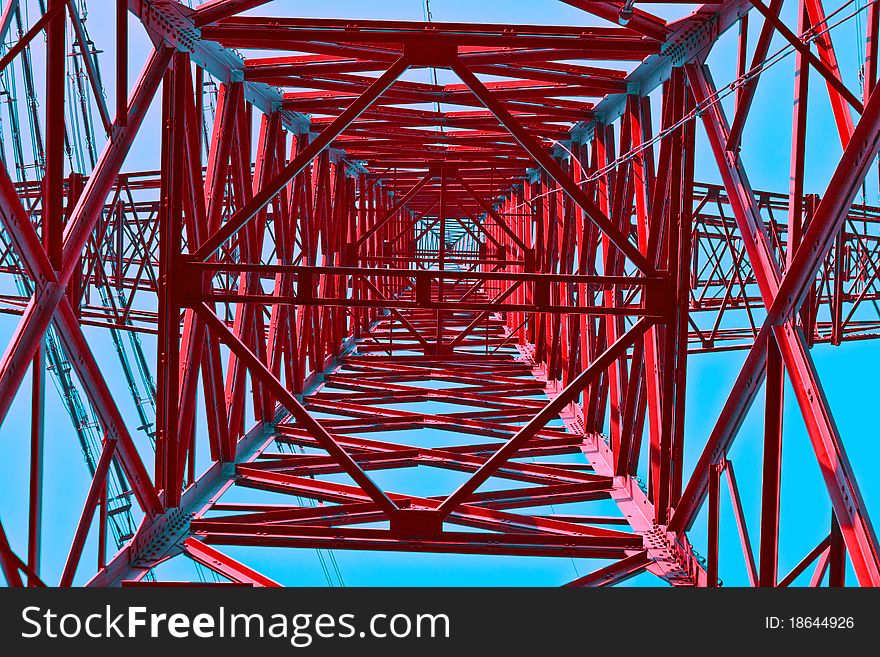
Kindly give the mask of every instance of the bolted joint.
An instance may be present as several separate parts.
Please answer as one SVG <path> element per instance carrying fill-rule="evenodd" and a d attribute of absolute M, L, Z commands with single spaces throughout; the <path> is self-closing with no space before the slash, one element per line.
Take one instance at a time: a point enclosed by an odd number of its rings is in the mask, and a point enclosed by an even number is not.
<path fill-rule="evenodd" d="M 550 304 L 550 284 L 548 280 L 544 279 L 535 280 L 534 297 L 534 304 L 539 312 L 543 309 L 547 308 Z"/>
<path fill-rule="evenodd" d="M 525 251 L 524 256 L 524 272 L 536 272 L 536 257 L 535 250 L 536 249 L 532 248 Z"/>
<path fill-rule="evenodd" d="M 178 305 L 182 307 L 191 307 L 200 303 L 207 288 L 207 283 L 210 273 L 181 264 L 172 275 L 168 276 L 167 282 Z"/>
<path fill-rule="evenodd" d="M 358 265 L 358 245 L 354 243 L 348 243 L 343 246 L 342 257 L 344 266 L 355 267 Z"/>
<path fill-rule="evenodd" d="M 455 44 L 443 43 L 438 43 L 433 39 L 427 38 L 417 43 L 407 43 L 405 46 L 405 55 L 412 66 L 426 66 L 438 68 L 449 68 L 458 56 L 458 49 Z"/>
<path fill-rule="evenodd" d="M 428 342 L 424 347 L 424 354 L 427 356 L 436 356 L 452 354 L 454 350 L 453 344 L 445 343 Z"/>
<path fill-rule="evenodd" d="M 442 532 L 443 518 L 437 510 L 413 509 L 396 511 L 391 517 L 390 530 L 402 538 L 424 538 L 435 537 Z"/>
<path fill-rule="evenodd" d="M 431 302 L 431 279 L 426 276 L 416 276 L 416 300 L 418 304 L 428 306 Z"/>
<path fill-rule="evenodd" d="M 666 322 L 672 322 L 677 313 L 679 304 L 677 295 L 678 289 L 677 283 L 674 273 L 660 272 L 661 276 L 647 280 L 643 293 L 644 305 L 646 312 L 663 317 Z"/>

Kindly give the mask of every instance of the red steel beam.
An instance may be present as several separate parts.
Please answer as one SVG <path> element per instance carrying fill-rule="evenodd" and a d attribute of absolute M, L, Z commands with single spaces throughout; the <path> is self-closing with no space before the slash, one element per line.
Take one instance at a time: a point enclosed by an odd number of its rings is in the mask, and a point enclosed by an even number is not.
<path fill-rule="evenodd" d="M 256 587 L 279 587 L 278 583 L 205 544 L 192 538 L 183 541 L 182 546 L 186 554 L 199 563 L 239 584 L 246 584 Z"/>
<path fill-rule="evenodd" d="M 803 283 L 808 271 L 815 272 L 835 233 L 868 167 L 880 148 L 880 94 L 873 94 L 830 182 L 822 215 L 813 220 L 784 279 L 769 247 L 765 230 L 737 157 L 725 150 L 726 124 L 719 105 L 713 104 L 702 116 L 731 199 L 739 195 L 743 202 L 735 207 L 737 221 L 743 234 L 750 236 L 745 241 L 769 313 L 762 330 L 765 341 L 770 329 L 775 335 L 800 406 L 835 509 L 846 521 L 843 528 L 850 554 L 861 582 L 880 584 L 880 550 L 857 485 L 801 333 L 789 318 L 798 296 L 791 288 Z M 688 526 L 693 522 L 696 501 L 700 498 L 705 475 L 704 458 L 711 460 L 726 447 L 735 435 L 738 423 L 721 424 L 726 418 L 722 416 L 707 445 L 685 497 L 680 517 L 671 524 L 678 529 Z M 756 378 L 763 375 L 764 363 L 760 351 L 765 343 L 756 341 L 755 356 L 750 353 L 733 392 L 749 395 L 743 404 L 732 395 L 725 407 L 739 408 L 740 417 L 754 398 Z M 698 103 L 702 103 L 714 93 L 704 68 L 689 65 L 687 69 Z"/>
<path fill-rule="evenodd" d="M 177 4 L 137 6 L 154 39 L 185 43 L 157 15 L 204 28 L 166 76 L 163 174 L 118 176 L 119 167 L 172 54 L 160 46 L 128 104 L 119 102 L 110 141 L 82 196 L 71 186 L 68 229 L 63 229 L 63 121 L 49 125 L 45 181 L 17 185 L 0 175 L 0 214 L 15 255 L 2 271 L 29 275 L 36 284 L 32 299 L 3 294 L 1 309 L 24 315 L 0 364 L 0 417 L 5 415 L 28 366 L 40 367 L 40 341 L 52 321 L 107 437 L 61 580 L 72 584 L 95 511 L 100 516 L 97 583 L 124 580 L 151 564 L 152 535 L 169 538 L 155 563 L 181 551 L 239 584 L 276 584 L 193 537 L 220 544 L 614 558 L 615 562 L 570 584 L 615 584 L 646 569 L 674 584 L 719 585 L 720 478 L 725 471 L 750 582 L 777 584 L 783 375 L 787 369 L 835 509 L 829 538 L 778 584 L 786 586 L 815 562 L 811 584 L 843 585 L 847 552 L 861 583 L 880 583 L 875 537 L 806 345 L 814 340 L 867 337 L 880 326 L 855 311 L 874 298 L 873 233 L 841 230 L 846 219 L 872 210 L 849 207 L 877 153 L 879 100 L 874 98 L 877 11 L 870 13 L 865 107 L 844 86 L 829 35 L 803 41 L 776 16 L 779 3 L 750 0 L 767 17 L 752 63 L 760 64 L 777 30 L 799 51 L 789 196 L 755 194 L 735 151 L 757 79 L 740 89 L 734 127 L 729 129 L 704 68 L 673 68 L 663 43 L 671 33 L 680 61 L 699 61 L 710 43 L 749 6 L 732 0 L 673 25 L 621 3 L 568 3 L 628 27 L 499 26 L 368 21 L 234 17 L 264 2 L 216 0 L 191 11 Z M 147 474 L 82 330 L 86 323 L 135 328 L 160 334 L 160 425 L 155 478 Z M 682 496 L 685 355 L 698 341 L 702 352 L 754 345 Z M 732 466 L 724 457 L 765 376 L 768 382 L 759 568 L 755 563 Z M 821 203 L 804 194 L 807 63 L 825 77 L 845 153 Z M 202 68 L 192 77 L 189 60 L 204 65 L 204 38 L 239 47 L 303 51 L 244 64 L 244 82 L 222 83 L 206 169 L 202 169 Z M 9 582 L 38 585 L 42 378 L 35 375 L 28 561 L 17 558 L 0 529 L 2 566 Z M 147 514 L 130 549 L 105 563 L 108 506 L 106 476 L 116 457 Z M 470 473 L 454 493 L 426 498 L 386 492 L 366 472 L 427 466 Z M 610 498 L 624 511 L 632 533 L 599 527 L 595 516 L 529 515 L 519 509 Z M 693 185 L 693 91 L 725 187 Z M 481 436 L 483 443 L 439 448 L 363 439 L 360 435 L 425 428 Z M 215 499 L 232 484 L 335 504 L 318 506 L 217 504 Z M 199 375 L 204 385 L 212 466 L 202 479 L 194 474 Z M 708 573 L 697 564 L 687 533 L 708 491 L 710 507 Z M 63 15 L 47 22 L 47 85 L 56 101 L 63 40 Z M 399 79 L 410 66 L 450 67 L 465 84 L 428 84 Z M 316 135 L 298 134 L 287 156 L 290 109 L 315 112 Z M 647 97 L 657 80 L 664 80 L 661 132 L 652 135 Z M 243 99 L 267 92 L 252 169 L 252 106 Z M 519 457 L 569 454 L 580 446 L 586 463 L 524 463 Z M 91 299 L 93 290 L 112 284 L 131 297 L 121 307 Z M 826 25 L 821 0 L 807 0 L 799 25 Z M 463 407 L 426 413 L 386 405 L 434 402 Z M 647 494 L 634 480 L 643 451 L 650 455 Z M 119 23 L 117 62 L 127 64 L 127 30 Z M 703 311 L 715 313 L 714 327 L 706 331 L 692 319 Z M 158 312 L 140 302 L 158 289 L 164 296 Z M 789 213 L 787 229 L 761 215 L 779 210 Z M 477 492 L 490 479 L 516 482 L 513 487 Z M 350 475 L 358 486 L 335 485 L 320 476 Z M 219 342 L 229 348 L 225 392 Z M 823 302 L 832 310 L 832 323 L 814 319 Z M 440 103 L 487 108 L 443 113 Z M 744 309 L 749 324 L 731 324 L 726 316 Z M 116 229 L 120 243 L 115 255 L 103 246 Z M 251 402 L 257 427 L 242 437 Z M 624 62 L 651 55 L 628 77 Z M 300 426 L 281 425 L 282 408 L 289 409 Z M 609 60 L 600 67 L 567 63 L 586 58 Z M 491 533 L 445 531 L 446 522 Z M 365 529 L 356 525 L 390 520 L 390 529 Z M 196 519 L 178 524 L 177 504 Z M 754 319 L 761 305 L 769 310 L 763 326 Z M 530 398 L 543 385 L 549 404 Z M 608 444 L 595 430 L 611 423 Z M 149 227 L 159 207 L 162 231 Z M 835 243 L 834 267 L 822 267 Z M 864 112 L 853 127 L 850 105 Z M 691 25 L 700 38 L 681 41 Z M 236 515 L 206 518 L 211 509 Z M 484 83 L 476 75 L 509 78 Z M 33 226 L 41 216 L 42 244 Z M 545 426 L 560 417 L 566 429 Z"/>
<path fill-rule="evenodd" d="M 378 505 L 385 512 L 391 516 L 399 509 L 339 444 L 327 430 L 309 414 L 303 406 L 271 372 L 211 310 L 207 305 L 201 304 L 194 308 L 218 338 L 246 364 L 249 370 L 271 389 L 276 398 L 301 422 L 318 441 L 320 445 L 340 463 L 348 473 Z"/>
<path fill-rule="evenodd" d="M 103 209 L 106 198 L 113 184 L 170 59 L 171 49 L 162 48 L 154 52 L 146 65 L 129 104 L 129 121 L 125 128 L 118 130 L 108 144 L 76 205 L 66 226 L 62 258 L 62 269 L 58 273 L 57 282 L 45 283 L 30 300 L 27 313 L 19 324 L 15 337 L 7 348 L 0 365 L 0 422 L 5 417 L 13 396 L 19 387 L 28 363 L 36 353 L 41 339 L 77 267 L 81 253 Z"/>
<path fill-rule="evenodd" d="M 653 269 L 642 254 L 629 240 L 628 235 L 624 234 L 609 220 L 560 166 L 534 139 L 498 101 L 480 80 L 467 68 L 457 60 L 451 64 L 452 69 L 474 94 L 496 117 L 511 133 L 529 154 L 566 192 L 595 224 L 599 227 L 643 274 L 653 274 Z"/>
<path fill-rule="evenodd" d="M 474 492 L 515 454 L 522 445 L 530 439 L 566 406 L 579 396 L 584 389 L 588 386 L 614 361 L 632 345 L 634 341 L 644 333 L 651 324 L 647 319 L 641 319 L 598 357 L 554 399 L 543 408 L 537 415 L 498 450 L 486 463 L 443 502 L 438 511 L 443 517 L 456 509 L 470 494 Z"/>
<path fill-rule="evenodd" d="M 228 239 L 234 235 L 279 192 L 364 111 L 384 93 L 391 85 L 409 66 L 409 60 L 404 56 L 400 58 L 342 113 L 284 167 L 273 179 L 269 181 L 239 210 L 231 217 L 192 254 L 192 260 L 204 260 L 211 255 Z"/>
<path fill-rule="evenodd" d="M 759 586 L 776 587 L 777 579 L 779 536 L 780 488 L 781 479 L 784 372 L 781 357 L 775 339 L 768 339 L 767 344 L 767 355 L 765 393 L 764 453 L 762 475 L 762 500 L 759 569 Z"/>
<path fill-rule="evenodd" d="M 146 514 L 156 514 L 162 509 L 150 479 L 113 398 L 88 345 L 68 298 L 58 292 L 64 290 L 56 279 L 56 275 L 24 208 L 15 193 L 5 168 L 0 166 L 0 220 L 11 238 L 16 250 L 35 279 L 45 281 L 43 289 L 60 305 L 53 318 L 59 330 L 59 336 L 85 389 L 88 396 L 98 414 L 107 437 L 113 441 L 120 441 L 118 455 L 129 478 L 139 502 Z M 4 356 L 0 377 L 7 374 L 18 375 L 18 386 L 25 372 L 16 372 L 16 351 L 23 342 L 23 335 L 29 330 L 28 321 L 31 316 L 25 314 L 16 331 L 17 339 L 10 343 Z M 7 411 L 16 390 L 12 388 L 1 397 Z M 47 306 L 33 303 L 33 298 L 29 308 L 41 309 Z M 40 349 L 41 334 L 35 341 L 35 351 Z M 22 369 L 26 370 L 30 362 L 26 361 Z"/>

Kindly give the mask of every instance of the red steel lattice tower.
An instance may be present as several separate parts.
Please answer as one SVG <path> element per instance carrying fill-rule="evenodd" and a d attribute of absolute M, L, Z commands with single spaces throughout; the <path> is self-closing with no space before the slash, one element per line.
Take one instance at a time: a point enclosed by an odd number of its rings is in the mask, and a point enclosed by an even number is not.
<path fill-rule="evenodd" d="M 784 18 L 782 0 L 721 0 L 703 5 L 681 2 L 683 18 L 668 22 L 650 13 L 650 3 L 567 0 L 594 27 L 273 17 L 285 2 L 210 0 L 193 9 L 176 0 L 118 0 L 115 52 L 99 54 L 88 36 L 82 2 L 49 0 L 28 26 L 20 1 L 6 0 L 0 19 L 4 94 L 16 79 L 45 90 L 43 109 L 24 118 L 8 108 L 0 187 L 2 311 L 19 316 L 0 363 L 0 422 L 21 394 L 30 399 L 28 492 L 16 501 L 28 525 L 17 540 L 0 524 L 0 564 L 7 585 L 150 585 L 161 579 L 163 562 L 188 557 L 226 582 L 277 586 L 231 546 L 256 546 L 281 559 L 286 549 L 348 550 L 585 558 L 593 566 L 569 586 L 612 585 L 647 571 L 674 586 L 719 586 L 722 504 L 734 515 L 747 581 L 756 586 L 843 585 L 848 567 L 860 586 L 880 585 L 879 546 L 810 349 L 878 336 L 880 209 L 855 201 L 866 185 L 874 189 L 880 130 L 877 60 L 878 2 L 844 2 L 827 15 L 822 0 L 797 0 L 797 24 Z M 44 456 L 62 419 L 43 416 L 48 377 L 61 387 L 89 466 L 90 486 L 75 499 L 80 515 L 58 580 L 41 560 Z M 800 546 L 800 562 L 791 572 L 779 571 L 784 383 L 787 377 L 827 490 L 822 541 Z M 783 96 L 793 93 L 789 189 L 771 193 L 751 188 L 742 152 L 747 124 L 781 119 L 752 108 L 765 71 L 788 54 L 796 72 Z M 746 357 L 716 419 L 686 404 L 689 355 L 738 350 Z M 764 398 L 759 518 L 751 519 L 727 456 L 757 398 Z M 857 16 L 865 26 L 859 94 L 837 61 L 832 29 Z M 830 107 L 842 155 L 816 154 L 807 138 L 810 81 Z M 394 471 L 446 470 L 446 490 L 416 495 L 389 487 Z M 719 38 L 739 40 L 735 77 L 719 88 L 705 62 Z M 129 81 L 129 17 L 137 18 L 154 45 L 137 80 Z M 811 157 L 836 158 L 827 186 L 808 194 L 804 174 Z M 129 386 L 110 376 L 95 336 L 111 336 Z M 158 171 L 126 167 L 130 152 L 150 143 L 158 152 Z M 116 107 L 107 106 L 98 63 L 113 60 Z M 27 132 L 36 144 L 30 159 L 15 141 Z M 29 58 L 44 52 L 44 88 Z M 711 431 L 684 431 L 694 413 Z M 785 485 L 798 487 L 800 473 L 790 470 Z M 155 126 L 145 119 L 151 105 L 161 117 Z"/>

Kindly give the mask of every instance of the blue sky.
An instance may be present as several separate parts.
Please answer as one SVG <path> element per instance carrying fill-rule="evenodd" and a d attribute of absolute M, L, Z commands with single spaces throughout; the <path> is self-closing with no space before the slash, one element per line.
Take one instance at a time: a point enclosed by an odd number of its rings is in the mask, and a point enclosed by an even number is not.
<path fill-rule="evenodd" d="M 558 585 L 586 572 L 586 567 L 564 559 L 483 558 L 443 555 L 335 553 L 346 584 L 511 584 Z M 877 431 L 872 417 L 879 348 L 872 342 L 851 342 L 838 347 L 818 346 L 812 352 L 869 510 L 880 510 L 880 483 L 870 470 L 878 455 Z M 784 574 L 828 532 L 830 513 L 828 498 L 792 392 L 786 388 L 780 574 Z M 47 397 L 46 504 L 44 522 L 44 567 L 47 579 L 57 581 L 89 481 L 75 438 L 57 394 L 51 389 Z M 784 192 L 788 189 L 793 59 L 791 55 L 763 73 L 744 138 L 742 154 L 753 188 Z M 688 362 L 686 471 L 693 466 L 742 362 L 745 353 L 693 355 Z M 0 471 L 4 494 L 0 499 L 0 517 L 16 551 L 25 553 L 29 407 L 29 384 L 26 380 L 0 432 L 4 448 Z M 433 19 L 505 23 L 598 24 L 588 15 L 561 2 L 431 0 Z M 806 191 L 822 194 L 841 152 L 825 89 L 818 75 L 811 75 Z M 734 463 L 753 543 L 757 547 L 759 513 L 763 403 L 758 399 L 729 455 Z M 226 550 L 289 584 L 318 585 L 325 583 L 314 550 L 237 551 Z M 385 18 L 422 20 L 423 4 L 418 0 L 371 3 L 324 0 L 318 13 L 308 13 L 316 3 L 295 3 L 302 16 Z M 112 347 L 103 331 L 85 329 L 92 345 L 130 427 L 139 425 Z M 728 585 L 747 582 L 729 499 L 722 488 L 722 578 Z M 105 82 L 113 81 L 113 11 L 104 11 L 105 3 L 90 2 L 89 30 L 102 54 L 101 65 Z M 860 95 L 856 73 L 861 42 L 853 19 L 832 31 L 845 82 Z M 154 104 L 123 170 L 145 169 L 158 167 L 158 109 Z M 732 29 L 719 41 L 708 60 L 719 88 L 735 77 L 736 34 Z M 149 50 L 149 42 L 136 19 L 131 19 L 130 78 L 134 80 Z M 702 131 L 698 125 L 697 179 L 704 182 L 720 182 Z M 705 554 L 705 519 L 702 515 L 691 535 L 692 543 Z M 94 565 L 95 542 L 92 536 L 86 548 L 80 584 Z M 0 314 L 0 336 L 11 336 L 18 318 Z M 877 202 L 876 171 L 871 173 L 867 202 Z M 795 24 L 795 3 L 788 2 L 783 12 L 788 25 Z M 290 11 L 288 3 L 276 2 L 258 13 Z M 657 14 L 679 16 L 682 8 L 657 7 Z M 154 340 L 143 337 L 148 358 L 154 363 Z M 37 81 L 44 79 L 38 48 L 34 56 Z M 153 464 L 146 441 L 139 439 L 146 462 Z M 647 584 L 657 580 L 645 575 L 630 583 Z M 114 89 L 108 84 L 108 106 L 114 107 Z M 428 71 L 415 71 L 412 78 L 428 80 Z M 724 103 L 729 118 L 733 112 L 731 95 Z M 758 20 L 753 16 L 751 44 L 756 37 Z M 828 13 L 841 4 L 835 0 L 825 3 Z M 777 35 L 770 52 L 785 45 Z"/>

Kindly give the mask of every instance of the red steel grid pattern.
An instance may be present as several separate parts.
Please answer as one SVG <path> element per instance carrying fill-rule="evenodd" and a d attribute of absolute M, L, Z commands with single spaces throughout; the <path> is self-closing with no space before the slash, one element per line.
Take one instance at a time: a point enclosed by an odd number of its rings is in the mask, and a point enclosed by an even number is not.
<path fill-rule="evenodd" d="M 65 20 L 79 18 L 59 0 L 2 59 L 1 70 L 45 27 L 48 94 L 45 177 L 17 183 L 0 167 L 0 217 L 8 244 L 0 271 L 32 280 L 34 294 L 3 294 L 0 310 L 22 316 L 0 364 L 0 420 L 34 364 L 32 463 L 41 457 L 42 337 L 54 326 L 105 435 L 60 584 L 89 569 L 92 585 L 150 585 L 156 565 L 181 553 L 235 584 L 272 587 L 278 583 L 222 552 L 222 545 L 580 557 L 603 560 L 570 586 L 611 585 L 648 570 L 673 585 L 718 587 L 721 478 L 725 478 L 751 584 L 785 587 L 814 564 L 813 584 L 843 585 L 842 559 L 849 558 L 860 585 L 880 585 L 878 543 L 809 350 L 816 343 L 874 338 L 880 325 L 876 308 L 880 209 L 853 203 L 880 147 L 880 95 L 875 94 L 878 9 L 868 7 L 864 98 L 843 83 L 821 0 L 804 0 L 795 30 L 778 18 L 782 2 L 726 1 L 706 5 L 684 20 L 670 24 L 637 7 L 626 26 L 616 25 L 622 2 L 567 2 L 610 22 L 590 27 L 273 18 L 240 15 L 267 2 L 212 0 L 193 11 L 173 0 L 119 2 L 117 63 L 126 64 L 126 10 L 138 15 L 156 45 L 127 101 L 98 111 L 111 139 L 88 177 L 64 176 L 63 156 Z M 778 573 L 783 386 L 788 375 L 829 492 L 833 520 L 827 537 L 789 574 Z M 752 191 L 738 148 L 761 72 L 774 33 L 797 52 L 791 187 L 786 194 Z M 83 332 L 84 325 L 154 335 L 158 345 L 154 464 L 137 448 Z M 683 463 L 687 354 L 747 348 L 745 364 L 692 472 Z M 826 190 L 819 196 L 805 193 L 807 82 L 810 68 L 826 86 L 844 153 Z M 754 552 L 728 449 L 761 389 L 766 394 L 760 535 Z M 38 543 L 42 475 L 31 467 L 29 543 L 22 558 L 0 528 L 0 566 L 9 585 L 41 585 Z M 733 116 L 726 116 L 704 58 L 720 33 L 740 25 L 740 76 Z M 120 467 L 143 514 L 125 549 L 107 559 L 108 477 Z M 162 105 L 160 170 L 120 173 L 150 103 Z M 410 468 L 457 472 L 455 488 L 427 497 L 384 488 L 382 472 Z M 240 69 L 220 80 L 213 123 L 205 124 L 203 79 L 233 47 L 247 55 Z M 708 555 L 699 558 L 689 541 L 698 512 L 708 502 Z M 274 494 L 278 504 L 223 501 L 232 486 Z M 447 70 L 457 82 L 429 84 L 407 80 L 407 71 L 426 68 Z M 81 562 L 96 513 L 100 542 L 97 572 Z M 749 64 L 747 18 L 751 7 L 765 19 Z M 697 129 L 706 133 L 715 160 L 695 163 Z M 715 168 L 724 184 L 695 183 L 695 166 Z M 195 463 L 196 443 L 209 446 L 211 465 L 199 476 Z M 602 499 L 615 502 L 620 515 L 581 512 Z M 652 126 L 651 91 L 660 84 L 660 125 Z M 424 438 L 426 428 L 450 437 L 448 443 Z M 120 302 L 96 294 L 103 287 L 118 291 Z M 270 108 L 254 99 L 275 89 Z M 642 461 L 650 474 L 644 485 L 636 476 Z M 116 84 L 129 87 L 123 64 Z"/>

